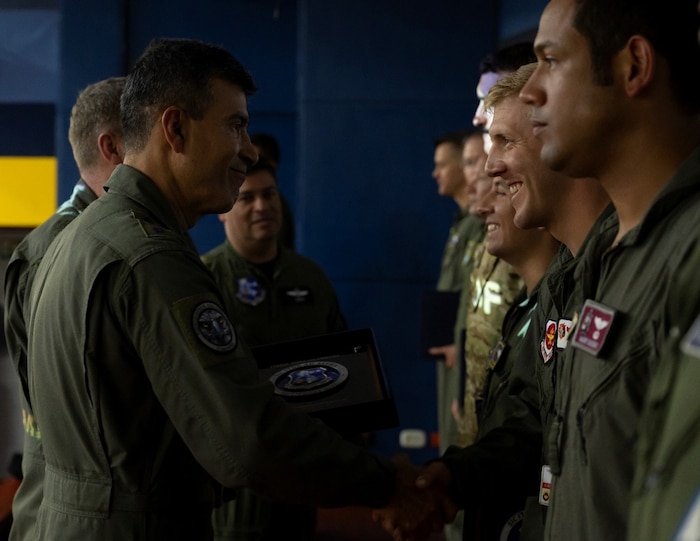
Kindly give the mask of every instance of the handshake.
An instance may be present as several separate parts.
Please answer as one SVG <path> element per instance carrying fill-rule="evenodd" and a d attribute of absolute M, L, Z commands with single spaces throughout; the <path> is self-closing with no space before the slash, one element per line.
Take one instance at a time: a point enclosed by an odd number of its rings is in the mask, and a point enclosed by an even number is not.
<path fill-rule="evenodd" d="M 397 470 L 395 494 L 385 508 L 373 510 L 372 515 L 373 520 L 381 525 L 387 532 L 391 533 L 395 541 L 422 541 L 433 533 L 441 532 L 445 524 L 452 522 L 455 518 L 458 508 L 448 495 L 447 490 L 451 482 L 451 472 L 442 462 L 432 462 L 422 467 L 414 466 L 405 454 L 399 454 L 391 459 Z"/>

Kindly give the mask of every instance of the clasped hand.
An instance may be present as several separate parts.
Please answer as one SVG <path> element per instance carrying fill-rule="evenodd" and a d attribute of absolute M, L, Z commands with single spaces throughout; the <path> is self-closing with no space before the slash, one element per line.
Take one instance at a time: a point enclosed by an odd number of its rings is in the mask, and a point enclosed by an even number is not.
<path fill-rule="evenodd" d="M 439 462 L 433 462 L 422 468 L 413 465 L 405 454 L 398 454 L 391 459 L 397 470 L 395 493 L 386 507 L 372 512 L 374 521 L 380 523 L 385 530 L 392 534 L 395 541 L 422 541 L 430 535 L 442 531 L 445 524 L 453 521 L 458 509 L 446 493 L 451 480 L 450 472 L 445 465 Z"/>

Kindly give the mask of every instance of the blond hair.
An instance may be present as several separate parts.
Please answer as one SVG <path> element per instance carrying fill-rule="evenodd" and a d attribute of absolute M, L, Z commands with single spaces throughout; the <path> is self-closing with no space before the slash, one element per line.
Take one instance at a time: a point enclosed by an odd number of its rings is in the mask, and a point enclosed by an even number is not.
<path fill-rule="evenodd" d="M 514 95 L 518 95 L 527 82 L 537 66 L 536 61 L 522 66 L 515 71 L 508 74 L 501 78 L 492 86 L 484 100 L 484 106 L 486 110 L 492 110 L 497 105 L 505 99 Z"/>

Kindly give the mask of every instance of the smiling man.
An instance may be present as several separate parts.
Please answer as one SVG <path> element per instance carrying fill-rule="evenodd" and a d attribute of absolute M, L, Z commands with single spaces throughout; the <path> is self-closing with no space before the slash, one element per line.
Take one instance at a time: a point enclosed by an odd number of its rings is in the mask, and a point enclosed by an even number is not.
<path fill-rule="evenodd" d="M 250 167 L 231 211 L 218 215 L 225 228 L 226 241 L 201 257 L 212 272 L 221 290 L 238 334 L 249 347 L 345 330 L 346 326 L 335 291 L 328 277 L 315 262 L 282 245 L 281 237 L 282 209 L 274 165 L 261 156 L 256 164 Z M 287 504 L 260 497 L 246 489 L 238 489 L 234 500 L 224 502 L 213 514 L 215 541 L 241 537 L 251 541 L 275 540 L 286 537 L 300 541 L 313 540 L 315 536 L 316 515 L 315 507 Z"/>
<path fill-rule="evenodd" d="M 249 72 L 225 49 L 190 39 L 156 39 L 139 58 L 128 75 L 121 101 L 124 159 L 105 185 L 107 193 L 89 206 L 63 230 L 42 259 L 32 289 L 28 335 L 28 385 L 46 459 L 43 497 L 36 524 L 35 540 L 72 539 L 103 541 L 212 538 L 211 515 L 215 493 L 212 478 L 225 487 L 247 486 L 271 498 L 327 506 L 362 505 L 380 507 L 392 502 L 401 510 L 399 521 L 410 524 L 427 511 L 442 523 L 444 498 L 416 500 L 417 491 L 410 488 L 417 472 L 408 464 L 392 464 L 345 440 L 325 425 L 289 408 L 258 375 L 256 364 L 229 318 L 226 303 L 211 273 L 203 264 L 187 231 L 206 213 L 228 213 L 257 155 L 248 137 L 247 97 L 256 90 Z"/>

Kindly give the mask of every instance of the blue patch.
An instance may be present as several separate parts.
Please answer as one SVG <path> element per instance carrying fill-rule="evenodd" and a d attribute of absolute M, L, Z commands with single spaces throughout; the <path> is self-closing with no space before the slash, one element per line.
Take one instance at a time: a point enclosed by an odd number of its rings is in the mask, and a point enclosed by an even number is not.
<path fill-rule="evenodd" d="M 262 302 L 266 297 L 266 291 L 263 289 L 255 278 L 242 278 L 238 280 L 238 290 L 236 294 L 237 298 L 242 302 L 251 306 L 255 306 Z"/>

